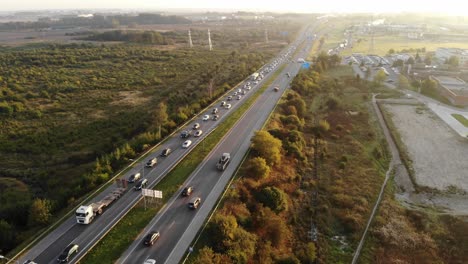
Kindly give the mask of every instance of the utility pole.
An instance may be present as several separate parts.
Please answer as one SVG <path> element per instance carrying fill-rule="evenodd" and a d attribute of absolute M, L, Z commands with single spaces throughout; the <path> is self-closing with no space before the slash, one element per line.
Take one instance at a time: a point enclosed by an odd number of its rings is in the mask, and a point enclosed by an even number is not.
<path fill-rule="evenodd" d="M 212 43 L 211 38 L 210 31 L 208 28 L 208 38 L 209 50 L 212 51 Z"/>
<path fill-rule="evenodd" d="M 188 38 L 189 44 L 189 48 L 193 48 L 192 37 L 191 36 L 191 32 L 189 28 L 188 33 Z"/>

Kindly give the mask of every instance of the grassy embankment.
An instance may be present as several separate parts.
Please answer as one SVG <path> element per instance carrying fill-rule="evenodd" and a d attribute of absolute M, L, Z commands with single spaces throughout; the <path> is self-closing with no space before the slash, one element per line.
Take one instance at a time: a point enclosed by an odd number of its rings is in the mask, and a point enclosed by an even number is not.
<path fill-rule="evenodd" d="M 468 119 L 466 118 L 462 115 L 458 114 L 452 114 L 453 117 L 462 124 L 466 127 L 468 127 Z"/>
<path fill-rule="evenodd" d="M 201 143 L 162 180 L 153 188 L 163 191 L 164 197 L 161 203 L 154 207 L 144 211 L 142 201 L 131 210 L 82 260 L 83 263 L 113 263 L 135 239 L 141 231 L 161 208 L 164 203 L 176 192 L 187 178 L 196 168 L 201 163 L 204 158 L 216 145 L 225 134 L 237 121 L 256 99 L 272 82 L 281 72 L 285 66 L 282 66 L 274 73 L 266 83 L 235 112 L 230 115 L 227 119 Z"/>

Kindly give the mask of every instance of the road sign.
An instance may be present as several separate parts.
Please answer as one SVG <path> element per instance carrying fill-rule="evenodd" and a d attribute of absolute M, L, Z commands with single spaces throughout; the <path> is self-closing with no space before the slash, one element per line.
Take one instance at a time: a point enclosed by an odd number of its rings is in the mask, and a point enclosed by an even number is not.
<path fill-rule="evenodd" d="M 162 198 L 162 191 L 149 189 L 142 189 L 142 195 L 147 197 L 158 198 Z"/>

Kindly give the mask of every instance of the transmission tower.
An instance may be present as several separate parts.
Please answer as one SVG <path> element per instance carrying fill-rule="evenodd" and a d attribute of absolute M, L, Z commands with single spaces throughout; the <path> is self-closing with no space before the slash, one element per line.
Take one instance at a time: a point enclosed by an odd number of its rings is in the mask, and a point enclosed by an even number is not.
<path fill-rule="evenodd" d="M 212 48 L 212 43 L 211 38 L 210 31 L 208 28 L 208 39 L 209 49 L 211 52 Z"/>
<path fill-rule="evenodd" d="M 192 48 L 193 46 L 193 44 L 191 34 L 191 32 L 189 28 L 188 33 L 189 47 Z"/>
<path fill-rule="evenodd" d="M 268 35 L 268 31 L 269 30 L 265 29 L 265 42 L 268 43 L 269 42 Z"/>

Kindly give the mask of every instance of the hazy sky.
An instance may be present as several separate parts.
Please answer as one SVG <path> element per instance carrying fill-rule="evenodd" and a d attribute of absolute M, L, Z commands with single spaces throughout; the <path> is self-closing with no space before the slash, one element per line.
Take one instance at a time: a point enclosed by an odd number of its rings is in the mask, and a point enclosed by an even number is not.
<path fill-rule="evenodd" d="M 182 8 L 213 9 L 246 10 L 258 11 L 301 12 L 400 12 L 404 11 L 415 12 L 430 12 L 443 13 L 457 15 L 467 15 L 468 2 L 465 0 L 445 0 L 441 1 L 429 0 L 424 1 L 420 0 L 352 0 L 240 0 L 231 1 L 221 0 L 112 0 L 0 0 L 0 11 L 43 9 L 71 9 L 94 8 L 112 8 L 139 9 L 146 8 L 153 9 Z"/>

